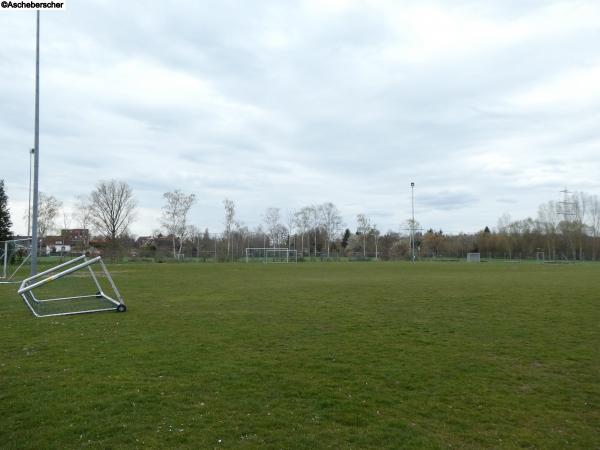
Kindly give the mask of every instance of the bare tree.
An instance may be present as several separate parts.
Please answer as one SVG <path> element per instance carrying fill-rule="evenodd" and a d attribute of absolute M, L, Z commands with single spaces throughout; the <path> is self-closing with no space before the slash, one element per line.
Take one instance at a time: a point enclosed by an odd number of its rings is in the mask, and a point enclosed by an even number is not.
<path fill-rule="evenodd" d="M 79 228 L 86 229 L 91 225 L 91 205 L 90 198 L 82 195 L 78 195 L 75 202 L 73 211 L 72 216 Z"/>
<path fill-rule="evenodd" d="M 273 231 L 273 236 L 274 246 L 281 247 L 283 247 L 284 243 L 287 239 L 288 231 L 286 226 L 279 222 Z"/>
<path fill-rule="evenodd" d="M 72 219 L 72 215 L 67 214 L 66 211 L 63 211 L 63 230 L 67 230 L 71 228 L 70 227 Z"/>
<path fill-rule="evenodd" d="M 594 195 L 589 197 L 589 204 L 590 228 L 593 239 L 592 242 L 592 257 L 595 261 L 597 257 L 597 242 L 600 235 L 600 201 L 598 196 Z"/>
<path fill-rule="evenodd" d="M 237 255 L 242 254 L 242 249 L 245 248 L 244 245 L 248 238 L 248 232 L 249 234 L 248 228 L 243 221 L 238 221 L 236 220 L 234 224 L 235 226 L 235 241 L 233 241 L 237 243 L 237 252 L 234 244 L 233 253 Z"/>
<path fill-rule="evenodd" d="M 185 234 L 186 238 L 191 244 L 191 252 L 190 256 L 193 256 L 193 250 L 196 249 L 196 254 L 198 255 L 199 244 L 201 236 L 201 232 L 199 228 L 192 224 L 187 225 Z"/>
<path fill-rule="evenodd" d="M 579 259 L 583 261 L 583 243 L 585 238 L 589 199 L 589 195 L 584 192 L 576 192 L 574 195 L 575 217 L 575 227 L 577 236 Z"/>
<path fill-rule="evenodd" d="M 319 211 L 319 207 L 312 204 L 309 208 L 310 226 L 314 232 L 314 255 L 317 256 L 317 234 L 319 229 L 321 225 L 321 219 Z"/>
<path fill-rule="evenodd" d="M 280 212 L 279 208 L 271 208 L 266 209 L 264 216 L 264 220 L 268 234 L 271 240 L 271 246 L 274 247 L 279 240 L 280 228 L 281 227 L 280 220 Z"/>
<path fill-rule="evenodd" d="M 357 215 L 357 232 L 362 236 L 363 246 L 362 244 L 363 250 L 363 257 L 366 257 L 366 239 L 371 227 L 371 222 L 368 216 L 362 213 Z"/>
<path fill-rule="evenodd" d="M 90 200 L 87 196 L 76 196 L 76 202 L 74 206 L 74 211 L 72 212 L 72 216 L 79 228 L 83 229 L 88 231 L 83 233 L 83 244 L 85 250 L 89 246 L 89 229 L 91 225 L 91 209 Z"/>
<path fill-rule="evenodd" d="M 375 245 L 375 260 L 377 261 L 379 258 L 378 247 L 378 243 L 379 237 L 381 233 L 378 229 L 376 224 L 373 224 L 370 233 L 372 233 L 374 237 Z"/>
<path fill-rule="evenodd" d="M 292 249 L 291 248 L 291 239 L 293 235 L 294 228 L 296 224 L 296 212 L 293 210 L 288 210 L 286 215 L 287 235 L 287 242 L 288 250 Z"/>
<path fill-rule="evenodd" d="M 546 247 L 548 251 L 548 257 L 552 259 L 556 259 L 556 242 L 559 229 L 560 219 L 558 214 L 557 205 L 553 200 L 547 203 L 540 205 L 538 211 L 538 221 L 541 225 L 546 241 Z"/>
<path fill-rule="evenodd" d="M 183 244 L 189 230 L 187 222 L 187 217 L 191 208 L 195 201 L 195 194 L 186 195 L 181 190 L 174 190 L 176 191 L 163 193 L 163 197 L 166 202 L 162 208 L 161 224 L 168 234 L 172 239 L 172 243 L 173 257 L 179 259 L 181 255 Z"/>
<path fill-rule="evenodd" d="M 225 210 L 225 235 L 227 242 L 227 257 L 229 260 L 232 244 L 232 228 L 235 222 L 235 205 L 233 201 L 226 198 L 223 202 Z"/>
<path fill-rule="evenodd" d="M 48 233 L 56 229 L 56 225 L 55 221 L 59 214 L 62 203 L 53 196 L 41 192 L 39 193 L 38 216 L 38 235 L 41 237 L 46 237 Z"/>
<path fill-rule="evenodd" d="M 328 202 L 323 204 L 319 206 L 319 211 L 321 218 L 321 222 L 325 231 L 327 238 L 327 255 L 329 258 L 331 242 L 335 234 L 339 232 L 342 226 L 342 219 L 339 210 L 332 202 Z"/>
<path fill-rule="evenodd" d="M 97 184 L 96 188 L 90 195 L 90 220 L 97 232 L 103 235 L 109 242 L 114 250 L 116 250 L 119 238 L 126 234 L 128 228 L 135 218 L 135 210 L 136 204 L 131 187 L 125 182 L 116 180 L 101 181 Z"/>
<path fill-rule="evenodd" d="M 507 213 L 504 213 L 498 220 L 498 232 L 500 235 L 506 249 L 508 251 L 509 259 L 512 259 L 512 238 L 510 234 L 510 226 L 512 222 L 511 216 Z"/>
<path fill-rule="evenodd" d="M 53 196 L 39 191 L 38 216 L 38 234 L 39 238 L 38 243 L 38 248 L 41 249 L 42 243 L 42 238 L 46 237 L 48 234 L 56 229 L 56 220 L 60 213 L 60 209 L 62 208 L 62 203 Z M 26 220 L 30 219 L 30 215 L 26 214 L 22 217 Z"/>
<path fill-rule="evenodd" d="M 296 223 L 295 221 L 296 226 L 299 230 L 301 235 L 301 244 L 302 254 L 304 254 L 304 236 L 310 228 L 312 212 L 310 207 L 303 207 L 295 214 L 296 218 Z M 309 257 L 310 255 L 310 243 L 309 245 Z"/>

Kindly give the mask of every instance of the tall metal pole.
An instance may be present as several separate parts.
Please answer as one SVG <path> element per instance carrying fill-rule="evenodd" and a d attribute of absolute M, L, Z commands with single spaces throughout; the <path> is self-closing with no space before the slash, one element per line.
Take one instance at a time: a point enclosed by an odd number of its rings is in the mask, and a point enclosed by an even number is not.
<path fill-rule="evenodd" d="M 411 243 L 412 261 L 414 262 L 416 258 L 415 257 L 415 228 L 414 207 L 414 189 L 415 183 L 411 181 L 411 207 L 412 211 L 411 232 Z"/>
<path fill-rule="evenodd" d="M 30 151 L 29 168 L 29 186 L 28 209 L 28 215 L 27 232 L 27 236 L 31 238 L 31 207 L 32 185 L 32 168 L 33 158 L 36 150 L 32 148 Z"/>
<path fill-rule="evenodd" d="M 38 190 L 39 166 L 39 64 L 40 42 L 40 13 L 38 9 L 36 12 L 36 68 L 35 91 L 35 120 L 34 143 L 34 169 L 33 192 L 32 230 L 31 257 L 31 276 L 35 275 L 37 272 L 38 235 L 38 205 L 39 201 Z"/>
<path fill-rule="evenodd" d="M 559 191 L 564 194 L 564 201 L 560 202 L 561 208 L 558 212 L 558 214 L 563 216 L 563 221 L 566 222 L 570 221 L 575 215 L 575 203 L 571 197 L 569 197 L 570 191 L 569 192 L 566 186 L 563 191 Z M 573 255 L 574 259 L 576 259 L 576 251 L 573 244 L 571 234 L 569 233 L 567 234 L 569 243 L 572 247 Z M 565 258 L 569 261 L 569 256 L 565 254 Z"/>

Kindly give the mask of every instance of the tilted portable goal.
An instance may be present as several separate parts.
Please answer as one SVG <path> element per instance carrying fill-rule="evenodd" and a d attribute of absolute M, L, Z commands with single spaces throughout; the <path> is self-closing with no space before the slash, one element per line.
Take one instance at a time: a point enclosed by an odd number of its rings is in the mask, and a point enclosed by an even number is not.
<path fill-rule="evenodd" d="M 125 312 L 126 307 L 120 294 L 112 278 L 100 256 L 89 259 L 84 255 L 39 273 L 23 280 L 18 291 L 29 308 L 36 317 L 60 316 L 108 311 Z M 85 289 L 89 292 L 81 295 L 72 295 L 75 290 L 80 292 Z M 94 265 L 100 268 L 97 274 L 93 269 Z M 112 292 L 109 296 L 107 292 Z"/>

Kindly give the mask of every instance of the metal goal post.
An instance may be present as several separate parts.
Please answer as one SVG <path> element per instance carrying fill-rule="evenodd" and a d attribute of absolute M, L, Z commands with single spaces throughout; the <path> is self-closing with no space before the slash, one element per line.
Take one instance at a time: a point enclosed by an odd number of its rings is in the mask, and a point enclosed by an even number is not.
<path fill-rule="evenodd" d="M 246 263 L 252 262 L 275 263 L 297 263 L 297 250 L 293 250 L 285 248 L 246 248 L 245 251 Z"/>
<path fill-rule="evenodd" d="M 30 264 L 31 250 L 31 238 L 23 238 L 3 241 L 0 241 L 0 284 L 19 283 L 24 275 L 26 264 Z"/>
<path fill-rule="evenodd" d="M 126 306 L 112 278 L 100 256 L 89 259 L 84 255 L 76 258 L 41 272 L 22 281 L 18 293 L 23 299 L 35 317 L 45 317 L 60 316 L 108 311 L 115 311 L 122 312 L 126 311 Z M 94 272 L 93 266 L 99 267 L 98 272 Z"/>
<path fill-rule="evenodd" d="M 474 262 L 478 263 L 481 261 L 480 254 L 481 253 L 467 253 L 467 262 Z"/>

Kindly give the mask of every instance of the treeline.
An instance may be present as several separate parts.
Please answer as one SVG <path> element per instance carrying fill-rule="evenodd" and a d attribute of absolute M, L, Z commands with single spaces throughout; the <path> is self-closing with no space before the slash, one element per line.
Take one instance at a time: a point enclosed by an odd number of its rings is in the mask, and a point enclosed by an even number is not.
<path fill-rule="evenodd" d="M 345 228 L 338 207 L 330 203 L 308 206 L 282 214 L 280 208 L 267 208 L 263 215 L 263 223 L 251 231 L 237 218 L 234 201 L 226 199 L 224 203 L 225 209 L 225 231 L 221 234 L 212 234 L 206 229 L 201 233 L 192 226 L 184 238 L 177 241 L 181 252 L 177 257 L 208 257 L 225 261 L 235 261 L 244 257 L 245 248 L 286 248 L 298 251 L 300 256 L 312 258 L 331 258 L 348 257 L 358 259 L 370 259 L 393 260 L 410 258 L 411 237 L 409 232 L 388 231 L 383 234 L 366 214 L 358 214 L 353 228 Z M 515 220 L 506 214 L 500 218 L 496 227 L 492 229 L 488 226 L 475 233 L 446 234 L 441 230 L 416 231 L 414 237 L 417 258 L 463 258 L 470 252 L 480 253 L 483 258 L 566 260 L 597 260 L 599 256 L 600 240 L 600 203 L 597 196 L 584 193 L 575 193 L 561 202 L 551 201 L 540 206 L 537 217 Z M 408 220 L 403 229 L 421 229 L 420 224 Z M 163 236 L 160 232 L 152 245 L 160 253 L 160 240 Z"/>
<path fill-rule="evenodd" d="M 441 231 L 430 230 L 423 234 L 418 234 L 416 240 L 422 257 L 437 257 L 442 256 L 463 257 L 470 252 L 480 252 L 482 257 L 513 259 L 543 258 L 549 260 L 598 260 L 600 247 L 600 201 L 598 196 L 577 191 L 560 202 L 550 201 L 539 206 L 537 217 L 514 220 L 506 213 L 499 220 L 496 228 L 492 230 L 487 226 L 477 233 L 471 234 L 446 235 Z"/>
<path fill-rule="evenodd" d="M 136 204 L 131 187 L 126 182 L 115 180 L 99 181 L 94 189 L 87 195 L 77 197 L 71 214 L 67 214 L 63 207 L 63 203 L 55 197 L 42 192 L 39 193 L 37 221 L 38 243 L 40 247 L 45 237 L 59 229 L 65 231 L 71 228 L 74 223 L 80 229 L 93 230 L 96 234 L 95 241 L 105 254 L 115 257 L 121 256 L 124 248 L 129 240 L 129 227 L 136 217 Z M 0 179 L 0 225 L 5 224 L 12 225 L 8 203 L 8 198 L 4 189 L 4 183 Z M 27 236 L 31 236 L 33 208 L 25 213 L 23 218 L 27 223 Z M 0 240 L 11 239 L 14 235 L 13 231 L 0 226 Z M 91 241 L 85 240 L 83 250 L 91 247 Z"/>
<path fill-rule="evenodd" d="M 88 242 L 89 246 L 114 255 L 180 259 L 191 258 L 225 261 L 236 261 L 244 257 L 246 248 L 284 248 L 297 251 L 301 258 L 342 258 L 394 260 L 411 258 L 411 232 L 383 231 L 364 213 L 358 214 L 350 226 L 344 224 L 340 210 L 331 202 L 305 206 L 296 210 L 283 210 L 275 207 L 267 208 L 262 215 L 261 224 L 251 229 L 238 217 L 235 204 L 231 199 L 224 199 L 223 232 L 213 233 L 189 223 L 189 216 L 197 197 L 178 190 L 164 193 L 161 214 L 157 219 L 161 226 L 152 235 L 136 238 L 130 234 L 129 227 L 136 217 L 136 204 L 132 189 L 123 181 L 100 181 L 88 196 L 77 198 L 71 215 L 62 214 L 62 228 L 69 228 L 71 222 L 84 229 L 90 228 L 96 235 Z M 514 220 L 506 213 L 500 218 L 496 227 L 483 226 L 477 233 L 448 234 L 442 230 L 414 231 L 416 258 L 464 258 L 469 252 L 478 252 L 484 258 L 567 260 L 597 260 L 600 256 L 600 202 L 597 196 L 579 192 L 564 197 L 564 202 L 550 201 L 540 206 L 536 217 Z M 52 196 L 41 194 L 39 209 L 39 230 L 41 238 L 57 228 L 56 222 L 61 216 L 62 203 Z M 7 228 L 10 222 L 4 186 L 0 183 L 0 224 Z M 422 230 L 421 225 L 408 220 L 398 227 L 403 230 Z"/>

